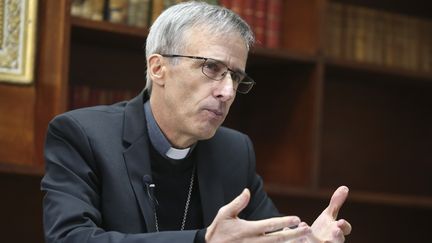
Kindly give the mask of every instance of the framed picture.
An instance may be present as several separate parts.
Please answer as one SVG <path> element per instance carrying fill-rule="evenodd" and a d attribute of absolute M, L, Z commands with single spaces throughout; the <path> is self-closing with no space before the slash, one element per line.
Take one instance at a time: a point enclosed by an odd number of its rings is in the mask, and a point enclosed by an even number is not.
<path fill-rule="evenodd" d="M 36 39 L 37 0 L 0 0 L 0 82 L 5 82 L 23 84 L 28 84 L 32 83 L 34 79 L 34 75 Z"/>

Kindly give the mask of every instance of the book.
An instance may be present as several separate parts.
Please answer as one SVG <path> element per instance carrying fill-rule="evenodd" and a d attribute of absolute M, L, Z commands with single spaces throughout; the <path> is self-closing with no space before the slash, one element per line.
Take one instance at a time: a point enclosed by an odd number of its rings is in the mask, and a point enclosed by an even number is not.
<path fill-rule="evenodd" d="M 164 0 L 152 0 L 151 15 L 151 23 L 153 23 L 156 19 L 162 12 L 164 9 Z"/>
<path fill-rule="evenodd" d="M 109 2 L 108 11 L 109 21 L 115 23 L 127 23 L 128 5 L 128 0 L 110 0 Z"/>
<path fill-rule="evenodd" d="M 343 56 L 341 52 L 342 48 L 342 11 L 343 7 L 342 4 L 331 2 L 333 3 L 329 3 L 326 15 L 327 19 L 325 31 L 325 54 L 329 56 L 339 58 Z"/>
<path fill-rule="evenodd" d="M 280 32 L 281 34 L 281 29 L 282 5 L 283 4 L 282 0 L 268 0 L 267 5 L 266 17 L 265 40 L 265 46 L 269 48 L 278 48 L 280 47 L 281 39 Z"/>
<path fill-rule="evenodd" d="M 129 0 L 128 9 L 128 24 L 130 25 L 139 27 L 148 28 L 150 23 L 150 8 L 151 0 Z"/>
<path fill-rule="evenodd" d="M 231 9 L 231 5 L 232 1 L 230 0 L 219 0 L 219 5 L 220 5 L 226 8 Z"/>
<path fill-rule="evenodd" d="M 254 13 L 253 30 L 255 34 L 256 40 L 256 44 L 259 46 L 264 46 L 265 44 L 266 36 L 265 38 L 266 20 L 266 6 L 267 8 L 266 0 L 256 0 L 255 4 Z"/>
<path fill-rule="evenodd" d="M 254 24 L 254 12 L 255 0 L 244 0 L 243 13 L 243 19 L 248 23 L 251 28 L 253 28 Z"/>
<path fill-rule="evenodd" d="M 241 17 L 244 18 L 244 0 L 232 0 L 231 3 L 231 10 L 237 14 Z"/>

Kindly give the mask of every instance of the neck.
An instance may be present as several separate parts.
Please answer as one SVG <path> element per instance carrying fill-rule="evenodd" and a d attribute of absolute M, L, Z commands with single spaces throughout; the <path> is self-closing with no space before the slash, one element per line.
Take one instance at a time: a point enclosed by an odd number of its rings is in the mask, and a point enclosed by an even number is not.
<path fill-rule="evenodd" d="M 156 99 L 151 96 L 150 99 L 150 105 L 154 118 L 160 129 L 169 142 L 174 148 L 181 149 L 187 148 L 198 142 L 190 136 L 182 134 L 177 130 L 172 128 L 176 125 L 171 123 L 176 119 L 170 119 L 170 113 L 165 109 L 161 109 L 157 107 L 161 107 Z"/>

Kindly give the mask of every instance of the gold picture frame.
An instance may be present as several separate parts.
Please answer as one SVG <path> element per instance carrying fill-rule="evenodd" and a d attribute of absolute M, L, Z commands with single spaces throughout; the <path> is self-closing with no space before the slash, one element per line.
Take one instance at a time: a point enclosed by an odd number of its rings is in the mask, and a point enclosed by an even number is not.
<path fill-rule="evenodd" d="M 37 0 L 0 0 L 0 82 L 5 82 L 21 84 L 31 84 L 34 80 L 35 53 L 36 45 L 36 32 L 37 10 Z"/>

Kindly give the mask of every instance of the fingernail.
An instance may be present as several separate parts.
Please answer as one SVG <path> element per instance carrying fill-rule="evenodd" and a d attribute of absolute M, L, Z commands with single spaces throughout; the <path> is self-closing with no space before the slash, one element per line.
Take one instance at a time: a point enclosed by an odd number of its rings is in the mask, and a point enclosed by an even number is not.
<path fill-rule="evenodd" d="M 302 233 L 307 234 L 311 233 L 312 232 L 310 227 L 306 226 L 302 226 L 304 227 L 299 227 L 299 229 Z"/>
<path fill-rule="evenodd" d="M 300 218 L 296 217 L 293 219 L 292 220 L 293 224 L 297 224 L 296 225 L 300 224 L 301 221 Z"/>
<path fill-rule="evenodd" d="M 297 226 L 302 227 L 309 226 L 304 222 L 302 222 Z"/>
<path fill-rule="evenodd" d="M 247 189 L 244 189 L 240 195 L 238 197 L 239 200 L 241 200 L 245 199 L 246 195 L 246 193 Z"/>

